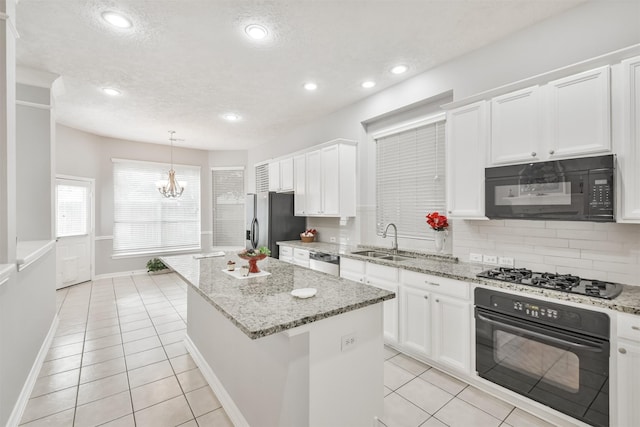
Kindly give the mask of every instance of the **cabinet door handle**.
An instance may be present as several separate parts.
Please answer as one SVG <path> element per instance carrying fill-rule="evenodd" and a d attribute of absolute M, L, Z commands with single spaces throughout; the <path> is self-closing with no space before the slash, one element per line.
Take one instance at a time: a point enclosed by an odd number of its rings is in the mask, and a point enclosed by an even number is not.
<path fill-rule="evenodd" d="M 624 354 L 628 353 L 626 352 L 628 351 L 624 348 L 620 348 L 618 349 L 619 353 Z"/>
<path fill-rule="evenodd" d="M 439 299 L 434 300 L 437 302 L 435 303 L 439 303 Z"/>
<path fill-rule="evenodd" d="M 424 299 L 427 300 L 428 300 L 428 296 L 424 296 Z"/>
<path fill-rule="evenodd" d="M 553 149 L 551 150 L 549 150 L 549 155 L 553 155 L 555 152 Z"/>
<path fill-rule="evenodd" d="M 453 211 L 449 210 L 448 213 L 451 214 L 452 212 Z"/>
<path fill-rule="evenodd" d="M 432 286 L 440 286 L 440 284 L 433 282 L 432 282 L 425 280 L 425 284 Z"/>
<path fill-rule="evenodd" d="M 538 154 L 535 152 L 531 152 L 531 156 L 534 157 Z"/>
<path fill-rule="evenodd" d="M 638 330 L 636 331 L 640 330 L 640 327 L 636 326 L 635 326 L 630 327 L 634 330 Z"/>

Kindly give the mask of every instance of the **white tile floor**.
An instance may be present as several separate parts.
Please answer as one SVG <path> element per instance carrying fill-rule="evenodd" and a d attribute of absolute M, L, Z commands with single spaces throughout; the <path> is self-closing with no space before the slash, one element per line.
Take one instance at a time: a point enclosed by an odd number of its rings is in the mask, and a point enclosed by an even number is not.
<path fill-rule="evenodd" d="M 207 426 L 226 427 L 232 425 L 224 410 L 182 343 L 186 328 L 186 285 L 174 274 L 151 276 L 141 275 L 90 282 L 57 291 L 60 324 L 21 421 L 21 426 L 109 426 L 113 427 L 144 426 Z M 435 369 L 386 347 L 384 367 L 384 424 L 389 427 L 446 426 L 503 426 L 524 427 L 551 426 L 542 420 L 490 396 Z"/>

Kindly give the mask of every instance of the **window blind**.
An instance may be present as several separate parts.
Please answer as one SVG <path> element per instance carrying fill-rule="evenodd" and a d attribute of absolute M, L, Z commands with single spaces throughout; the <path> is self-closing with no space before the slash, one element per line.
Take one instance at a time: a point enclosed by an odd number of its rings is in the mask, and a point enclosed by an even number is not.
<path fill-rule="evenodd" d="M 445 119 L 410 129 L 406 129 L 376 139 L 376 158 L 377 234 L 382 235 L 387 223 L 395 223 L 398 229 L 398 236 L 419 239 L 433 238 L 433 232 L 426 223 L 426 214 L 434 211 L 445 212 L 446 203 L 445 196 Z"/>
<path fill-rule="evenodd" d="M 265 192 L 269 192 L 269 167 L 268 163 L 264 163 L 256 166 L 255 169 L 255 179 L 256 179 L 255 183 L 256 193 Z"/>
<path fill-rule="evenodd" d="M 212 190 L 213 210 L 212 214 L 213 222 L 213 246 L 244 246 L 244 238 L 245 226 L 244 222 L 245 208 L 244 173 L 244 169 L 232 168 L 216 168 L 212 170 Z"/>
<path fill-rule="evenodd" d="M 165 164 L 113 159 L 114 195 L 114 210 L 113 249 L 114 255 L 121 255 L 168 252 L 182 250 L 200 250 L 200 167 L 175 165 L 177 181 L 187 183 L 183 195 L 176 199 L 166 198 L 159 194 L 155 182 L 168 180 L 169 164 Z"/>

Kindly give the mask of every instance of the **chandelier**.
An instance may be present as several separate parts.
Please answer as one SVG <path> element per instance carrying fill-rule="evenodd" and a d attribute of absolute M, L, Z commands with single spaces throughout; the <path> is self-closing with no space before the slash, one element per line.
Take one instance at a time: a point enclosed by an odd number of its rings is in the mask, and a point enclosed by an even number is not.
<path fill-rule="evenodd" d="M 169 198 L 177 198 L 181 196 L 187 184 L 186 182 L 182 181 L 177 181 L 175 176 L 175 172 L 173 168 L 173 145 L 174 141 L 181 141 L 183 140 L 174 138 L 175 131 L 169 131 L 170 136 L 169 138 L 171 145 L 171 167 L 168 173 L 168 181 L 160 181 L 156 182 L 156 186 L 158 190 L 164 197 Z"/>

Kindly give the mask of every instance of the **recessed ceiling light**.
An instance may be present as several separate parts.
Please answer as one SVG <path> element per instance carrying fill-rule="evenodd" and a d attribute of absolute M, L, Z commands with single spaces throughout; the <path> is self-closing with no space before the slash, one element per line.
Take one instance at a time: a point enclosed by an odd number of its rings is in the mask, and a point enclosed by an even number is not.
<path fill-rule="evenodd" d="M 373 81 L 365 81 L 360 85 L 364 88 L 371 88 L 375 86 L 377 84 Z"/>
<path fill-rule="evenodd" d="M 317 88 L 317 84 L 313 82 L 308 82 L 304 84 L 304 88 L 308 91 L 315 91 Z"/>
<path fill-rule="evenodd" d="M 407 71 L 408 69 L 409 68 L 405 65 L 401 64 L 393 67 L 390 71 L 394 74 L 401 74 Z"/>
<path fill-rule="evenodd" d="M 118 90 L 114 88 L 104 87 L 106 88 L 102 88 L 102 91 L 106 94 L 112 96 L 117 96 L 121 95 L 121 91 Z"/>
<path fill-rule="evenodd" d="M 256 24 L 250 24 L 252 25 L 248 25 L 245 29 L 245 33 L 251 38 L 257 40 L 261 40 L 265 38 L 267 36 L 268 32 L 266 28 L 260 25 Z"/>
<path fill-rule="evenodd" d="M 227 113 L 223 115 L 223 118 L 228 121 L 238 121 L 240 118 L 240 116 L 234 113 Z"/>
<path fill-rule="evenodd" d="M 102 13 L 102 17 L 105 21 L 114 26 L 118 28 L 125 29 L 132 27 L 132 21 L 119 13 L 111 11 L 107 11 Z"/>

